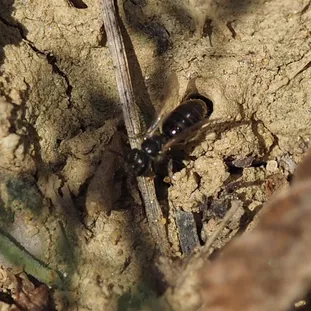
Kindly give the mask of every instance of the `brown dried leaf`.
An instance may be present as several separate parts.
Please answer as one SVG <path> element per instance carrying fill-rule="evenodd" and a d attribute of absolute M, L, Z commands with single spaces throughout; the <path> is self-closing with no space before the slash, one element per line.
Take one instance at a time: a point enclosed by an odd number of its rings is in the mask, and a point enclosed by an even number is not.
<path fill-rule="evenodd" d="M 250 233 L 232 242 L 224 252 L 223 256 L 207 267 L 202 268 L 200 275 L 204 277 L 201 286 L 201 296 L 203 304 L 202 310 L 214 311 L 239 310 L 265 311 L 267 310 L 282 311 L 289 307 L 295 300 L 303 295 L 310 288 L 311 270 L 310 272 L 311 252 L 309 246 L 311 242 L 311 183 L 310 174 L 305 170 L 301 170 L 305 173 L 298 173 L 297 181 L 292 188 L 282 192 L 267 205 L 256 229 Z M 309 155 L 301 167 L 311 167 L 311 158 Z"/>
<path fill-rule="evenodd" d="M 292 188 L 286 188 L 269 202 L 263 210 L 257 226 L 253 231 L 233 240 L 216 260 L 209 262 L 207 257 L 202 251 L 187 259 L 179 268 L 174 279 L 166 293 L 165 298 L 174 310 L 185 311 L 199 310 L 204 311 L 265 311 L 269 310 L 280 311 L 287 310 L 295 300 L 301 298 L 311 287 L 311 272 L 310 268 L 311 256 L 310 244 L 311 240 L 311 173 L 309 169 L 311 165 L 311 150 L 305 161 L 297 171 L 297 175 Z"/>
<path fill-rule="evenodd" d="M 309 149 L 309 150 L 304 161 L 298 166 L 296 171 L 294 175 L 294 182 L 300 182 L 311 178 L 311 149 Z"/>

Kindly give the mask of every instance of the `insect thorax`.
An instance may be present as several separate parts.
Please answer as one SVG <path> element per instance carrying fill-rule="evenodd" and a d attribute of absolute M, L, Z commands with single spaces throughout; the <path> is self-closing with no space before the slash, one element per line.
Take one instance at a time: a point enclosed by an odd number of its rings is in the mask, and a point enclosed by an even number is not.
<path fill-rule="evenodd" d="M 155 135 L 151 137 L 146 139 L 142 144 L 142 150 L 151 157 L 155 157 L 160 153 L 163 146 L 164 145 L 166 144 L 167 140 L 167 138 L 163 135 Z"/>

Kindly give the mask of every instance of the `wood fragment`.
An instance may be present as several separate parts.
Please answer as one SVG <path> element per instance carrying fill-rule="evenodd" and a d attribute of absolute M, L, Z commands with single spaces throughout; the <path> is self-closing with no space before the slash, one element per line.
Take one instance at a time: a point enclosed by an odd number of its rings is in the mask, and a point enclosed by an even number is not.
<path fill-rule="evenodd" d="M 121 22 L 119 17 L 113 0 L 100 0 L 101 7 L 105 29 L 106 31 L 108 44 L 112 58 L 116 71 L 116 78 L 119 95 L 122 106 L 123 116 L 129 139 L 130 144 L 132 148 L 140 148 L 142 140 L 142 126 L 140 120 L 138 107 L 135 101 L 129 66 L 124 43 L 119 22 Z M 169 254 L 169 244 L 167 238 L 165 227 L 161 221 L 163 217 L 162 211 L 157 199 L 153 180 L 149 178 L 138 177 L 138 186 L 142 196 L 146 210 L 147 217 L 152 236 L 158 244 L 161 254 Z"/>
<path fill-rule="evenodd" d="M 178 229 L 181 248 L 184 255 L 188 255 L 196 248 L 200 246 L 200 244 L 197 232 L 196 224 L 192 213 L 190 212 L 185 212 L 177 209 L 176 214 L 176 221 Z"/>
<path fill-rule="evenodd" d="M 166 292 L 164 298 L 169 304 L 173 310 L 184 311 L 198 311 L 202 303 L 202 298 L 200 294 L 201 284 L 201 270 L 208 267 L 210 263 L 208 259 L 212 246 L 219 235 L 237 211 L 241 208 L 242 202 L 237 200 L 232 202 L 231 207 L 226 214 L 213 235 L 209 238 L 207 243 L 203 247 L 184 259 L 180 264 L 180 266 L 173 265 L 173 263 L 169 263 L 163 259 L 158 265 L 166 280 L 170 286 Z"/>

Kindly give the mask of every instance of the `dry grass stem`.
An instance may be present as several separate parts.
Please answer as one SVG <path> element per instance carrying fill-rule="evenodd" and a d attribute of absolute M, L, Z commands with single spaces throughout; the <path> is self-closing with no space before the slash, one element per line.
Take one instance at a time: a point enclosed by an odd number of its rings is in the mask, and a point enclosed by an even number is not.
<path fill-rule="evenodd" d="M 139 110 L 136 104 L 132 85 L 127 57 L 116 8 L 113 0 L 101 0 L 100 2 L 102 9 L 105 28 L 110 51 L 116 71 L 116 76 L 117 86 L 122 107 L 125 124 L 129 138 L 129 141 L 132 148 L 139 148 L 141 143 L 142 129 L 139 116 Z M 138 180 L 138 184 L 144 203 L 151 232 L 156 242 L 158 243 L 161 253 L 168 254 L 169 250 L 169 245 L 167 239 L 165 227 L 161 221 L 163 216 L 160 205 L 157 200 L 153 180 L 149 178 L 140 177 Z"/>

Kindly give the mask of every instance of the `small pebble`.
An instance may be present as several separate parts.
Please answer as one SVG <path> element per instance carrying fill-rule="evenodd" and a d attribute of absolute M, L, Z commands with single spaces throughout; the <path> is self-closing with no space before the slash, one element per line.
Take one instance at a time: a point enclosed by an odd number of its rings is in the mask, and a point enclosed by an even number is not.
<path fill-rule="evenodd" d="M 266 169 L 268 173 L 276 173 L 278 170 L 278 165 L 277 161 L 273 160 L 271 160 L 267 162 Z"/>

